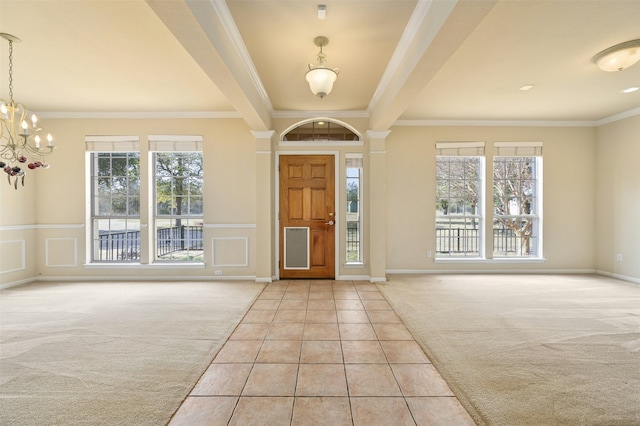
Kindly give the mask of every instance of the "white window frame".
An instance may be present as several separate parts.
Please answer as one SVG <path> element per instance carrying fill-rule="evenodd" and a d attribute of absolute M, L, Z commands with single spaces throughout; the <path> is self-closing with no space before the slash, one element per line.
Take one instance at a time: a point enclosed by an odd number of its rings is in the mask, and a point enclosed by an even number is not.
<path fill-rule="evenodd" d="M 470 237 L 476 239 L 477 251 L 463 251 L 453 252 L 449 249 L 448 254 L 439 251 L 437 229 L 438 219 L 444 217 L 437 214 L 437 207 L 435 217 L 436 235 L 434 255 L 436 261 L 452 261 L 485 259 L 485 225 L 486 221 L 485 212 L 485 195 L 486 175 L 485 156 L 485 143 L 480 141 L 473 141 L 469 142 L 440 142 L 436 143 L 436 169 L 439 157 L 450 157 L 473 158 L 478 160 L 477 204 L 475 214 L 469 214 L 463 213 L 460 217 L 463 221 L 472 220 L 477 220 L 476 237 Z M 448 240 L 454 239 L 458 243 L 453 243 L 457 246 L 462 239 L 464 245 L 470 238 L 465 235 L 458 235 L 450 236 L 451 230 L 449 226 Z M 438 180 L 436 176 L 436 186 Z"/>
<path fill-rule="evenodd" d="M 362 211 L 363 177 L 364 168 L 363 167 L 363 156 L 359 153 L 346 153 L 345 158 L 345 209 L 345 265 L 350 266 L 359 266 L 364 264 L 363 253 Z M 355 179 L 348 177 L 347 169 L 358 169 L 358 190 L 357 211 L 358 215 L 357 226 L 357 246 L 358 258 L 355 260 L 349 260 L 349 223 L 348 219 L 350 212 L 350 208 L 348 198 L 348 185 L 349 179 Z"/>
<path fill-rule="evenodd" d="M 184 264 L 189 263 L 200 264 L 204 264 L 204 234 L 202 237 L 202 255 L 197 259 L 188 259 L 182 260 L 170 258 L 171 259 L 162 259 L 158 257 L 158 236 L 157 225 L 158 221 L 182 219 L 187 221 L 187 223 L 200 222 L 204 232 L 204 204 L 202 215 L 183 214 L 179 216 L 173 215 L 159 215 L 157 211 L 156 158 L 156 154 L 165 153 L 179 153 L 198 152 L 202 155 L 203 167 L 204 170 L 203 140 L 202 136 L 168 135 L 151 135 L 148 137 L 149 145 L 149 168 L 151 187 L 152 187 L 149 212 L 150 216 L 151 230 L 149 237 L 149 246 L 152 247 L 151 254 L 151 258 L 154 263 L 175 263 Z M 186 252 L 190 252 L 189 248 Z"/>
<path fill-rule="evenodd" d="M 140 263 L 141 238 L 140 234 L 141 220 L 140 211 L 135 215 L 104 215 L 96 214 L 95 193 L 96 189 L 95 182 L 98 155 L 102 153 L 112 154 L 117 153 L 137 154 L 141 165 L 139 137 L 135 136 L 85 136 L 87 186 L 86 184 L 86 240 L 86 264 L 123 264 Z M 130 221 L 137 221 L 138 226 L 133 228 L 138 232 L 138 243 L 137 248 L 132 248 L 129 239 L 125 237 L 122 241 L 126 241 L 125 248 L 126 258 L 122 259 L 121 255 L 116 252 L 115 259 L 112 253 L 102 260 L 97 254 L 101 249 L 95 245 L 100 241 L 96 238 L 97 226 L 97 221 L 108 220 L 123 220 L 128 223 Z M 140 208 L 142 205 L 142 194 L 138 193 Z M 142 177 L 138 175 L 139 185 Z M 135 251 L 132 255 L 131 249 Z M 112 242 L 107 245 L 112 246 Z"/>
<path fill-rule="evenodd" d="M 543 259 L 543 221 L 542 217 L 543 207 L 543 184 L 542 186 L 543 173 L 542 142 L 494 142 L 494 156 L 493 160 L 492 173 L 495 173 L 496 158 L 514 157 L 531 158 L 535 158 L 535 166 L 533 172 L 533 195 L 532 212 L 528 214 L 517 214 L 498 215 L 495 210 L 495 205 L 492 205 L 492 234 L 494 233 L 495 224 L 498 218 L 509 219 L 515 219 L 521 222 L 524 220 L 531 220 L 532 224 L 532 238 L 534 243 L 530 250 L 531 254 L 515 253 L 512 255 L 496 252 L 495 236 L 492 235 L 492 246 L 493 258 L 502 260 L 518 259 L 516 260 L 529 259 L 536 260 Z M 492 190 L 492 197 L 495 197 L 495 181 Z"/>

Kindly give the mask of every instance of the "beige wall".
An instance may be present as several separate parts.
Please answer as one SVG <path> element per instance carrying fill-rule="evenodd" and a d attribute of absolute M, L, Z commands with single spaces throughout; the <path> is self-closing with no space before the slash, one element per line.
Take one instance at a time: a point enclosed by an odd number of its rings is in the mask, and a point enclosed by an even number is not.
<path fill-rule="evenodd" d="M 36 196 L 38 184 L 38 176 L 49 171 L 40 169 L 26 175 L 24 188 L 19 182 L 17 191 L 13 187 L 14 179 L 11 180 L 11 186 L 7 181 L 5 172 L 0 170 L 0 286 L 4 283 L 18 283 L 30 280 L 37 276 L 38 263 L 35 254 L 35 248 L 37 239 L 36 216 Z"/>
<path fill-rule="evenodd" d="M 640 116 L 637 116 L 602 126 L 597 129 L 597 216 L 598 226 L 596 236 L 598 242 L 596 250 L 596 267 L 600 272 L 640 282 Z M 622 261 L 617 260 L 617 254 L 622 255 Z"/>
<path fill-rule="evenodd" d="M 395 127 L 387 139 L 388 213 L 387 244 L 387 268 L 393 271 L 451 271 L 542 270 L 585 271 L 594 270 L 595 226 L 595 129 L 588 128 L 556 127 L 552 128 L 536 127 Z M 529 141 L 543 142 L 543 190 L 544 262 L 517 261 L 506 263 L 487 262 L 443 263 L 427 257 L 427 251 L 435 251 L 435 143 L 441 141 L 484 141 L 486 145 L 487 170 L 491 170 L 492 144 L 496 141 Z M 491 199 L 489 186 L 486 198 Z"/>
<path fill-rule="evenodd" d="M 386 242 L 386 268 L 389 272 L 495 271 L 600 271 L 633 279 L 640 279 L 640 227 L 636 222 L 640 214 L 640 168 L 635 164 L 640 156 L 640 116 L 599 127 L 394 127 L 376 156 L 385 160 L 386 188 L 386 225 L 369 230 L 370 160 L 367 146 L 318 147 L 282 146 L 277 143 L 280 133 L 298 120 L 274 119 L 274 143 L 258 142 L 244 122 L 238 119 L 49 119 L 46 124 L 61 146 L 50 159 L 53 167 L 27 175 L 26 186 L 16 191 L 0 179 L 0 248 L 1 264 L 0 286 L 34 279 L 113 278 L 169 278 L 200 279 L 215 278 L 215 270 L 223 270 L 223 277 L 248 278 L 268 274 L 269 265 L 275 275 L 275 253 L 269 253 L 269 259 L 259 261 L 256 223 L 262 223 L 257 205 L 269 205 L 273 227 L 276 207 L 257 193 L 257 188 L 270 188 L 275 197 L 275 181 L 268 175 L 276 170 L 258 158 L 270 149 L 269 161 L 275 161 L 277 153 L 332 151 L 339 155 L 338 209 L 344 213 L 344 157 L 346 153 L 362 153 L 365 167 L 363 184 L 365 264 L 362 268 L 346 268 L 343 263 L 344 252 L 338 254 L 338 277 L 370 277 L 369 242 L 376 233 L 383 232 Z M 147 134 L 203 135 L 205 170 L 205 267 L 178 268 L 159 265 L 86 267 L 85 135 L 138 135 L 146 153 Z M 435 250 L 435 146 L 436 141 L 486 141 L 488 168 L 494 141 L 543 141 L 544 262 L 499 262 L 451 263 L 436 262 L 426 254 Z M 367 119 L 346 120 L 365 137 L 367 130 Z M 271 228 L 260 241 L 273 245 L 276 233 Z M 339 247 L 344 247 L 344 235 L 338 235 Z M 623 254 L 623 262 L 615 261 L 615 253 Z M 264 177 L 269 179 L 268 186 L 260 185 Z M 145 224 L 148 211 L 144 209 L 142 215 Z M 256 272 L 258 262 L 264 271 Z"/>
<path fill-rule="evenodd" d="M 18 270 L 0 275 L 0 284 L 19 282 L 37 277 L 48 279 L 82 277 L 136 278 L 153 277 L 209 278 L 218 269 L 229 275 L 251 277 L 255 275 L 250 262 L 255 255 L 252 244 L 255 233 L 256 212 L 255 207 L 255 141 L 243 120 L 181 119 L 121 119 L 48 119 L 46 125 L 48 130 L 55 135 L 59 147 L 49 159 L 52 166 L 49 170 L 38 170 L 28 176 L 26 190 L 19 194 L 8 186 L 1 188 L 2 200 L 9 200 L 13 207 L 4 202 L 0 206 L 1 219 L 0 250 L 12 250 L 21 245 L 26 246 L 23 269 L 13 267 L 20 262 L 11 258 L 11 265 L 2 264 L 2 270 Z M 139 267 L 117 265 L 86 267 L 86 204 L 85 135 L 139 135 L 143 158 L 146 154 L 147 136 L 157 134 L 180 135 L 202 135 L 204 143 L 205 173 L 205 267 L 179 268 L 163 265 L 143 265 Z M 141 223 L 148 223 L 148 207 L 141 208 Z M 146 181 L 142 179 L 143 198 L 150 190 Z M 147 167 L 140 172 L 145 175 Z"/>

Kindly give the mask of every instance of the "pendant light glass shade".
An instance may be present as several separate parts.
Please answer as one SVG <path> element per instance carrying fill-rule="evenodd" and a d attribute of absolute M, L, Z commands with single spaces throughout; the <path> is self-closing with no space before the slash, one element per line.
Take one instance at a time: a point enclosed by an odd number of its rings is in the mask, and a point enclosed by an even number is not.
<path fill-rule="evenodd" d="M 319 36 L 314 39 L 314 44 L 320 48 L 320 51 L 317 56 L 315 65 L 309 64 L 309 71 L 306 72 L 305 78 L 308 83 L 313 94 L 321 98 L 321 99 L 331 92 L 333 85 L 337 78 L 339 72 L 339 68 L 332 69 L 326 66 L 326 56 L 322 50 L 323 46 L 327 45 L 329 41 L 327 37 Z"/>
<path fill-rule="evenodd" d="M 307 72 L 305 77 L 313 94 L 321 98 L 322 98 L 331 92 L 333 85 L 336 80 L 338 75 L 335 70 L 327 68 L 313 68 Z"/>

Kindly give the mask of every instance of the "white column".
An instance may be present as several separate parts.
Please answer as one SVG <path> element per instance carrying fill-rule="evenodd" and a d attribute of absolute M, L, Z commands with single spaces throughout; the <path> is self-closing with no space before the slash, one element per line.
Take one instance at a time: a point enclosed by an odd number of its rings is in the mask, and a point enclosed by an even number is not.
<path fill-rule="evenodd" d="M 256 140 L 256 212 L 255 273 L 257 282 L 271 282 L 275 274 L 275 265 L 274 249 L 275 245 L 274 216 L 274 150 L 272 141 L 275 131 L 251 131 Z"/>
<path fill-rule="evenodd" d="M 368 179 L 369 219 L 369 270 L 371 282 L 386 282 L 386 234 L 387 230 L 386 185 L 386 138 L 391 131 L 367 131 L 366 136 L 369 155 Z"/>

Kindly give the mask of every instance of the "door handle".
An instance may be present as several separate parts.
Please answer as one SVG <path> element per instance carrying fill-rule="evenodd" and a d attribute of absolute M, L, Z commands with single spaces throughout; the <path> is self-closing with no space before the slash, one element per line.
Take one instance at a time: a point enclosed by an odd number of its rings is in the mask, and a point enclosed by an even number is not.
<path fill-rule="evenodd" d="M 334 221 L 333 220 L 329 220 L 331 221 L 325 223 L 325 224 L 330 225 L 334 225 Z"/>

